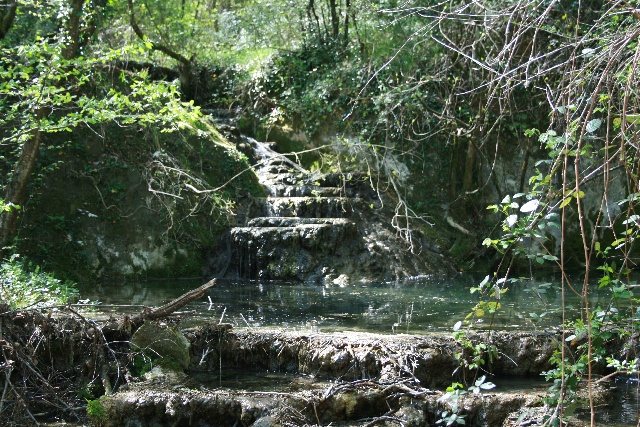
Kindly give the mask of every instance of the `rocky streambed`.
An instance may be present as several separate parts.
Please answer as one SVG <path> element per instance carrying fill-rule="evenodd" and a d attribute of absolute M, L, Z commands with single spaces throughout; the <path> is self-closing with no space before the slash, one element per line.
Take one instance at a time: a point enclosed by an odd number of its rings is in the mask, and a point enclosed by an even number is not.
<path fill-rule="evenodd" d="M 560 340 L 554 333 L 476 332 L 467 334 L 465 346 L 446 333 L 423 336 L 358 333 L 326 333 L 261 329 L 232 329 L 228 324 L 206 323 L 194 328 L 181 329 L 179 321 L 146 320 L 141 328 L 129 317 L 97 322 L 69 308 L 66 313 L 14 312 L 0 315 L 0 340 L 3 358 L 0 375 L 4 383 L 0 413 L 5 424 L 25 425 L 58 419 L 104 426 L 150 426 L 183 425 L 203 426 L 394 425 L 415 426 L 434 425 L 445 417 L 448 423 L 453 415 L 463 418 L 466 425 L 488 426 L 511 425 L 535 425 L 540 419 L 544 389 L 501 391 L 501 379 L 539 378 L 541 372 L 549 369 L 548 360 Z M 479 393 L 467 392 L 457 397 L 445 396 L 445 388 L 455 381 L 472 385 L 482 375 L 499 386 Z M 463 360 L 471 361 L 477 354 L 471 350 L 477 343 L 495 349 L 482 355 L 486 362 L 479 373 L 459 368 Z M 233 385 L 215 382 L 229 372 L 242 372 L 242 378 Z M 249 379 L 253 376 L 267 378 L 266 383 L 257 389 Z M 268 383 L 270 375 L 279 378 L 272 386 Z M 214 379 L 207 383 L 194 380 L 202 377 Z M 599 373 L 604 373 L 604 366 L 598 366 Z"/>
<path fill-rule="evenodd" d="M 272 390 L 253 390 L 239 381 L 234 388 L 205 386 L 192 381 L 186 376 L 157 371 L 147 376 L 147 381 L 129 384 L 117 393 L 100 399 L 105 411 L 102 422 L 105 426 L 128 425 L 268 426 L 331 425 L 360 426 L 387 425 L 416 426 L 435 425 L 441 420 L 454 414 L 470 426 L 534 425 L 542 421 L 544 388 L 501 391 L 500 380 L 539 378 L 540 372 L 549 369 L 548 361 L 558 342 L 554 334 L 510 333 L 474 333 L 466 337 L 470 342 L 495 345 L 494 356 L 483 355 L 487 361 L 481 374 L 488 375 L 499 387 L 479 393 L 465 393 L 456 398 L 445 395 L 444 390 L 454 381 L 474 383 L 479 375 L 458 368 L 462 359 L 475 357 L 445 334 L 424 336 L 341 333 L 285 332 L 274 330 L 233 330 L 225 325 L 210 324 L 184 331 L 189 340 L 191 354 L 190 373 L 205 372 L 214 379 L 228 370 L 244 370 L 244 378 L 267 372 L 290 374 L 289 384 L 275 383 Z"/>

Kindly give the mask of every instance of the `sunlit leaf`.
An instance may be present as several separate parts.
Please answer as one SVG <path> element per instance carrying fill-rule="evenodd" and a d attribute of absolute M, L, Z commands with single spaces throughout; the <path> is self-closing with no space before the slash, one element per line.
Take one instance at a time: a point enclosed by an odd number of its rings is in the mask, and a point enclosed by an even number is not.
<path fill-rule="evenodd" d="M 562 202 L 559 207 L 562 208 L 568 205 L 572 200 L 572 196 L 567 196 Z"/>
<path fill-rule="evenodd" d="M 639 124 L 640 122 L 640 114 L 627 114 L 625 117 L 627 122 L 630 123 L 635 124 Z"/>
<path fill-rule="evenodd" d="M 479 285 L 481 287 L 482 287 L 488 283 L 490 279 L 490 275 L 486 275 L 484 279 L 483 279 Z"/>
<path fill-rule="evenodd" d="M 537 199 L 532 199 L 520 207 L 520 211 L 524 213 L 527 213 L 535 211 L 538 207 L 540 203 L 541 202 Z"/>

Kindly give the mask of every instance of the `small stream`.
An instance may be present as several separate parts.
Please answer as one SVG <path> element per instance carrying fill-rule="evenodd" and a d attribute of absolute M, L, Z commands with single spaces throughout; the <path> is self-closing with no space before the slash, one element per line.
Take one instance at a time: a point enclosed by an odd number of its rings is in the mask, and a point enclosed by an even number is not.
<path fill-rule="evenodd" d="M 356 331 L 379 333 L 403 333 L 418 334 L 451 330 L 457 321 L 464 319 L 478 301 L 478 297 L 469 291 L 483 279 L 469 273 L 453 278 L 440 279 L 424 278 L 401 282 L 329 287 L 314 284 L 220 280 L 205 298 L 188 306 L 185 310 L 191 311 L 190 321 L 196 323 L 203 320 L 230 323 L 236 328 L 276 327 L 291 330 L 311 330 L 315 332 Z M 474 327 L 502 330 L 542 330 L 560 325 L 561 315 L 557 310 L 561 305 L 561 292 L 548 282 L 533 281 L 513 285 L 501 298 L 501 309 L 492 320 L 489 315 L 475 321 Z M 139 312 L 143 306 L 151 307 L 160 305 L 200 285 L 201 280 L 160 280 L 119 285 L 111 284 L 81 289 L 82 298 L 101 302 L 100 312 Z M 567 293 L 568 315 L 577 316 L 580 304 L 578 298 Z M 609 304 L 605 293 L 594 297 L 591 302 L 592 307 Z"/>

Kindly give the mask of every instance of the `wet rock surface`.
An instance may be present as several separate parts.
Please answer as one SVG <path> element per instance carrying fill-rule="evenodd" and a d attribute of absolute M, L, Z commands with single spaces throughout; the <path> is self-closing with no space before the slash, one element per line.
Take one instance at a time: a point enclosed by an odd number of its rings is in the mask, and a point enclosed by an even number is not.
<path fill-rule="evenodd" d="M 436 425 L 445 412 L 452 413 L 454 401 L 446 398 L 443 390 L 454 381 L 473 383 L 476 373 L 455 369 L 460 364 L 455 354 L 470 357 L 461 345 L 446 334 L 424 335 L 386 335 L 348 332 L 334 333 L 250 329 L 234 331 L 229 325 L 210 323 L 181 331 L 179 323 L 170 322 L 189 341 L 189 362 L 186 373 L 174 365 L 166 366 L 161 358 L 153 361 L 153 369 L 141 375 L 134 372 L 136 356 L 140 354 L 140 346 L 131 345 L 131 318 L 110 319 L 102 323 L 91 320 L 70 309 L 69 314 L 45 315 L 36 312 L 0 313 L 2 347 L 5 363 L 0 366 L 7 389 L 1 411 L 6 425 L 36 425 L 36 417 L 85 423 L 85 410 L 89 414 L 92 425 L 105 426 L 291 426 L 314 425 L 352 426 L 393 425 L 416 426 Z M 468 342 L 495 346 L 497 356 L 482 369 L 499 388 L 476 394 L 468 392 L 457 401 L 458 411 L 468 426 L 515 426 L 525 422 L 535 426 L 541 419 L 541 398 L 546 389 L 499 392 L 502 379 L 517 377 L 539 377 L 540 372 L 549 368 L 547 361 L 559 337 L 552 333 L 485 332 L 467 333 Z M 202 381 L 202 377 L 216 380 L 228 372 L 242 372 L 235 382 Z M 607 402 L 607 394 L 599 392 L 599 405 Z M 251 377 L 261 377 L 266 380 L 258 387 Z M 604 373 L 601 366 L 596 366 L 593 373 Z M 158 324 L 162 331 L 169 325 Z"/>
<path fill-rule="evenodd" d="M 184 425 L 217 426 L 229 425 L 256 426 L 342 425 L 347 426 L 396 425 L 415 426 L 434 425 L 452 405 L 442 390 L 457 378 L 453 373 L 457 365 L 455 355 L 462 349 L 446 335 L 419 336 L 401 335 L 378 335 L 362 333 L 336 333 L 330 334 L 270 331 L 234 331 L 227 325 L 210 324 L 184 331 L 191 342 L 191 372 L 209 373 L 213 377 L 229 369 L 238 369 L 250 372 L 278 372 L 292 375 L 290 383 L 284 386 L 274 387 L 275 391 L 254 391 L 244 388 L 240 382 L 236 388 L 204 386 L 161 375 L 145 382 L 130 384 L 116 394 L 100 399 L 107 414 L 102 425 Z M 553 337 L 543 334 L 494 333 L 492 340 L 504 356 L 486 368 L 504 376 L 536 376 L 546 367 L 544 355 L 552 351 Z M 468 426 L 500 426 L 516 411 L 539 404 L 542 392 L 468 393 L 457 402 Z M 479 334 L 469 339 L 487 340 L 487 334 Z M 537 355 L 528 355 L 529 350 Z"/>
<path fill-rule="evenodd" d="M 433 425 L 441 419 L 442 411 L 451 410 L 451 404 L 443 400 L 443 392 L 425 389 L 408 382 L 385 383 L 374 380 L 343 382 L 327 387 L 308 386 L 306 390 L 275 392 L 255 392 L 242 390 L 191 388 L 181 384 L 160 381 L 136 384 L 114 395 L 100 398 L 106 415 L 100 424 L 104 426 L 146 426 L 169 425 L 224 426 L 293 426 L 316 425 L 356 426 L 389 425 L 420 426 Z M 466 395 L 458 401 L 467 426 L 500 426 L 514 412 L 537 404 L 542 395 L 534 393 L 487 393 L 480 395 Z"/>
<path fill-rule="evenodd" d="M 426 336 L 404 335 L 385 335 L 353 332 L 331 333 L 282 332 L 275 330 L 242 330 L 234 331 L 215 325 L 206 325 L 197 329 L 185 331 L 192 344 L 192 370 L 215 370 L 222 366 L 305 374 L 320 378 L 350 381 L 374 378 L 383 381 L 401 378 L 413 379 L 426 388 L 444 388 L 456 380 L 463 380 L 464 371 L 453 375 L 459 363 L 456 354 L 462 353 L 464 357 L 470 357 L 467 351 L 447 334 L 434 334 Z M 539 376 L 540 372 L 550 369 L 548 361 L 555 348 L 556 335 L 544 333 L 494 332 L 472 334 L 467 337 L 470 341 L 495 345 L 498 354 L 486 366 L 486 370 L 498 376 Z"/>
<path fill-rule="evenodd" d="M 388 196 L 375 190 L 369 178 L 363 175 L 313 172 L 307 171 L 285 156 L 276 152 L 273 146 L 241 135 L 235 135 L 236 143 L 250 149 L 256 173 L 267 195 L 260 198 L 247 198 L 239 203 L 237 211 L 237 225 L 222 237 L 212 252 L 208 275 L 216 277 L 249 279 L 313 281 L 330 284 L 339 276 L 346 276 L 349 282 L 380 280 L 391 280 L 428 274 L 451 274 L 454 270 L 450 261 L 432 243 L 420 238 L 416 229 L 413 243 L 415 249 L 412 253 L 407 242 L 399 237 L 390 220 L 394 212 L 388 208 L 395 205 Z"/>

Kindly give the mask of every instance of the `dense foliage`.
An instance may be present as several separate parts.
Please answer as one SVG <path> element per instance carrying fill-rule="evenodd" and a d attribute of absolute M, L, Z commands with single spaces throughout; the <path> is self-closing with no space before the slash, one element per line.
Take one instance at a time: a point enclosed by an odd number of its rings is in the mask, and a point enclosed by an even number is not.
<path fill-rule="evenodd" d="M 57 1 L 42 2 L 24 0 L 3 6 L 0 17 L 4 26 L 0 47 L 0 114 L 2 210 L 0 217 L 1 254 L 5 255 L 18 251 L 40 262 L 77 277 L 86 267 L 81 239 L 73 239 L 74 230 L 84 217 L 101 218 L 109 224 L 124 224 L 133 213 L 143 208 L 160 218 L 160 224 L 165 227 L 166 245 L 187 245 L 201 251 L 229 221 L 235 191 L 256 191 L 255 179 L 246 174 L 231 185 L 225 186 L 228 175 L 220 176 L 221 170 L 232 175 L 248 169 L 247 159 L 224 140 L 185 92 L 188 86 L 170 78 L 183 72 L 134 61 L 151 54 L 157 46 L 144 39 L 123 40 L 111 33 L 123 19 L 132 17 L 126 4 L 114 2 Z M 136 190 L 135 179 L 146 181 L 148 195 Z M 193 263 L 181 273 L 192 274 L 201 268 Z M 62 195 L 67 184 L 80 194 Z M 143 200 L 142 206 L 129 203 L 134 199 Z M 122 43 L 111 43 L 111 36 Z"/>

